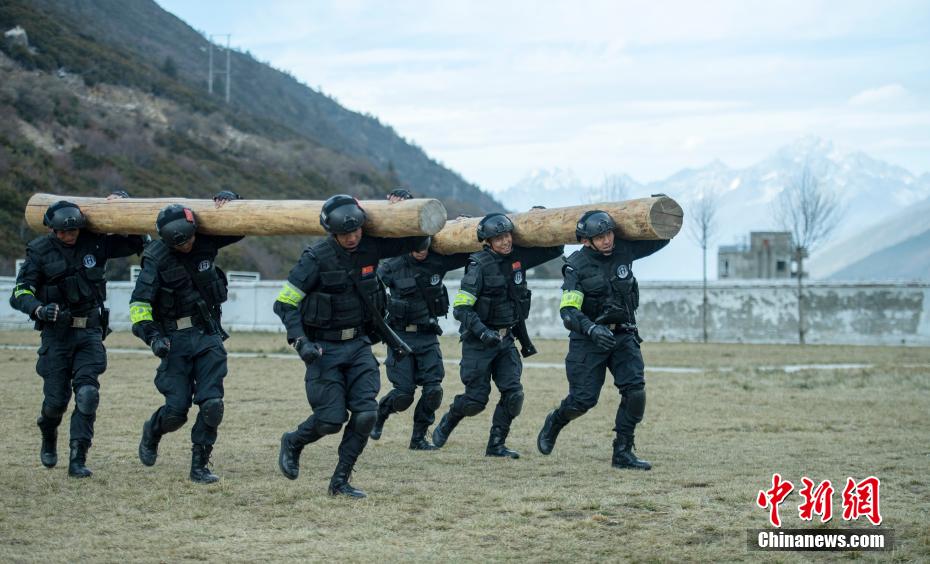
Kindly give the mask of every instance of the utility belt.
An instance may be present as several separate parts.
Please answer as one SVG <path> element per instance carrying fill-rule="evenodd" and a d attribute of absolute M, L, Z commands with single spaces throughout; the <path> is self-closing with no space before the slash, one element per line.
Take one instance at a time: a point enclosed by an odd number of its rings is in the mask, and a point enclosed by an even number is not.
<path fill-rule="evenodd" d="M 388 324 L 397 331 L 411 333 L 438 334 L 437 331 L 442 332 L 439 329 L 438 320 L 431 323 L 414 323 L 410 324 L 390 323 Z"/>
<path fill-rule="evenodd" d="M 638 333 L 638 328 L 635 324 L 625 323 L 614 323 L 604 325 L 614 333 Z"/>
<path fill-rule="evenodd" d="M 305 333 L 308 339 L 315 341 L 323 340 L 324 341 L 348 341 L 365 335 L 366 333 L 363 327 L 357 327 L 338 330 L 327 330 L 305 326 Z"/>
<path fill-rule="evenodd" d="M 161 320 L 161 325 L 166 333 L 183 330 L 195 327 L 206 332 L 210 332 L 210 324 L 205 321 L 200 315 L 193 315 L 174 319 L 167 319 Z"/>
<path fill-rule="evenodd" d="M 95 314 L 84 317 L 72 317 L 70 328 L 98 328 L 102 326 L 99 314 Z"/>
<path fill-rule="evenodd" d="M 94 308 L 83 316 L 73 316 L 69 310 L 60 310 L 58 319 L 53 322 L 36 321 L 36 328 L 40 330 L 46 329 L 59 330 L 76 328 L 85 329 L 100 328 L 104 325 L 102 321 L 100 311 Z"/>

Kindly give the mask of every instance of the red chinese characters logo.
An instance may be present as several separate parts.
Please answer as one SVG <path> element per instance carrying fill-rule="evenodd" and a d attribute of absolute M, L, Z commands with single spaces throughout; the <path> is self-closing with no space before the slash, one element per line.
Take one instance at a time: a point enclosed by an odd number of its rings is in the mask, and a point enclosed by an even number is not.
<path fill-rule="evenodd" d="M 803 477 L 802 482 L 804 486 L 798 493 L 804 498 L 804 502 L 799 506 L 799 516 L 801 520 L 812 521 L 815 514 L 820 516 L 821 522 L 826 523 L 832 519 L 832 498 L 834 490 L 829 479 L 822 482 L 814 489 L 814 482 L 807 477 Z"/>
<path fill-rule="evenodd" d="M 846 485 L 842 493 L 842 520 L 853 521 L 865 516 L 874 526 L 882 523 L 879 500 L 880 480 L 873 475 L 858 482 L 851 477 L 847 478 Z M 826 523 L 832 519 L 834 486 L 830 480 L 825 480 L 817 484 L 806 476 L 801 479 L 802 487 L 798 492 L 803 501 L 798 507 L 799 518 L 803 521 L 813 521 L 814 516 L 819 516 L 821 522 Z M 776 472 L 772 477 L 772 487 L 767 490 L 760 490 L 755 501 L 760 508 L 769 509 L 769 521 L 775 527 L 781 527 L 779 507 L 794 489 L 792 482 L 784 479 Z"/>
<path fill-rule="evenodd" d="M 843 520 L 855 520 L 864 515 L 873 525 L 879 525 L 882 521 L 879 505 L 879 492 L 880 482 L 878 478 L 871 476 L 857 483 L 850 476 L 842 493 L 843 503 Z"/>
<path fill-rule="evenodd" d="M 794 488 L 793 484 L 786 480 L 784 482 L 779 474 L 775 472 L 772 479 L 772 489 L 765 491 L 759 491 L 756 501 L 759 507 L 765 508 L 770 507 L 770 514 L 769 518 L 772 525 L 776 527 L 780 527 L 781 521 L 778 510 L 779 506 Z"/>

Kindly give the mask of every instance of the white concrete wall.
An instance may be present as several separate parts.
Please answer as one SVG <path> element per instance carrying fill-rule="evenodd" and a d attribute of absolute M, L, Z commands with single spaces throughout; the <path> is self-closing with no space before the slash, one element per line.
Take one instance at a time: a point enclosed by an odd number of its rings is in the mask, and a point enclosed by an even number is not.
<path fill-rule="evenodd" d="M 930 283 L 853 283 L 813 282 L 807 284 L 809 300 L 807 342 L 812 343 L 912 345 L 930 346 Z M 795 281 L 716 281 L 709 284 L 710 340 L 718 342 L 797 343 L 797 308 L 796 285 Z M 642 336 L 647 340 L 696 341 L 701 340 L 701 284 L 697 282 L 642 282 L 641 287 L 641 305 L 638 316 Z M 271 309 L 282 283 L 277 280 L 231 285 L 229 302 L 224 305 L 224 326 L 231 331 L 283 331 L 282 325 Z M 547 338 L 564 338 L 567 334 L 558 315 L 561 282 L 557 280 L 531 280 L 533 305 L 528 327 L 532 335 Z M 129 282 L 111 282 L 107 289 L 113 329 L 129 329 L 128 308 L 131 286 Z M 0 279 L 0 328 L 31 328 L 25 316 L 10 307 L 7 298 L 13 289 L 13 279 Z M 447 335 L 458 329 L 451 315 L 441 322 Z M 457 291 L 457 280 L 447 282 L 451 296 Z"/>

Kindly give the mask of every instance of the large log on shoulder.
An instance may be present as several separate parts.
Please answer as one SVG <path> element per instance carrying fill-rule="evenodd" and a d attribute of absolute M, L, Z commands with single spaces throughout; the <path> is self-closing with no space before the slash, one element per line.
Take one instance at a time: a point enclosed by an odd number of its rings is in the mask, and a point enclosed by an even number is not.
<path fill-rule="evenodd" d="M 608 202 L 549 209 L 535 209 L 521 213 L 508 214 L 514 223 L 514 242 L 518 245 L 530 247 L 542 247 L 576 243 L 575 228 L 578 220 L 584 212 L 597 209 L 607 211 L 617 223 L 617 237 L 630 240 L 671 239 L 681 230 L 684 212 L 678 203 L 666 196 L 659 196 L 618 202 Z M 449 220 L 440 232 L 433 236 L 432 249 L 442 254 L 480 251 L 482 244 L 477 241 L 476 229 L 481 217 Z"/>
<path fill-rule="evenodd" d="M 32 195 L 27 204 L 25 214 L 28 225 L 37 232 L 46 229 L 41 221 L 48 205 L 60 200 L 71 201 L 80 207 L 88 221 L 88 229 L 95 232 L 129 234 L 154 233 L 157 214 L 166 205 L 177 203 L 190 207 L 195 213 L 198 223 L 198 231 L 209 234 L 258 236 L 283 235 L 325 235 L 318 218 L 324 201 L 300 200 L 234 200 L 217 209 L 212 200 L 173 198 L 134 198 L 112 199 L 41 194 Z M 392 204 L 385 200 L 367 200 L 359 202 L 367 214 L 365 232 L 375 236 L 395 238 L 436 234 L 445 224 L 447 213 L 442 203 L 434 199 L 412 199 Z"/>

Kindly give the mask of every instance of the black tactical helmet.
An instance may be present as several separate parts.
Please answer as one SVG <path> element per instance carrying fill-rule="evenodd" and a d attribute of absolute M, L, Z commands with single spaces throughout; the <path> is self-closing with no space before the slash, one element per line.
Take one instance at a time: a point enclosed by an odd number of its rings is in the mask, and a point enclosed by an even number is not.
<path fill-rule="evenodd" d="M 170 204 L 161 210 L 157 216 L 156 227 L 159 235 L 165 243 L 172 247 L 182 245 L 188 241 L 195 233 L 197 226 L 195 217 L 191 209 L 179 204 Z"/>
<path fill-rule="evenodd" d="M 413 197 L 412 193 L 408 190 L 402 187 L 398 187 L 393 190 L 388 194 L 388 198 L 393 197 L 397 197 L 403 199 L 403 200 L 412 199 Z"/>
<path fill-rule="evenodd" d="M 84 228 L 86 225 L 86 218 L 75 203 L 64 201 L 58 201 L 48 207 L 43 219 L 43 224 L 48 227 L 56 231 L 64 231 Z"/>
<path fill-rule="evenodd" d="M 340 194 L 331 197 L 323 203 L 320 215 L 320 224 L 328 233 L 335 234 L 350 233 L 362 227 L 366 219 L 366 215 L 356 199 L 348 195 Z"/>
<path fill-rule="evenodd" d="M 482 218 L 477 227 L 477 237 L 480 243 L 501 234 L 514 231 L 514 225 L 510 218 L 501 213 L 491 213 Z"/>
<path fill-rule="evenodd" d="M 579 242 L 583 239 L 592 239 L 597 236 L 607 232 L 616 229 L 616 224 L 612 217 L 606 212 L 601 210 L 594 210 L 583 213 L 576 226 L 576 238 Z"/>

